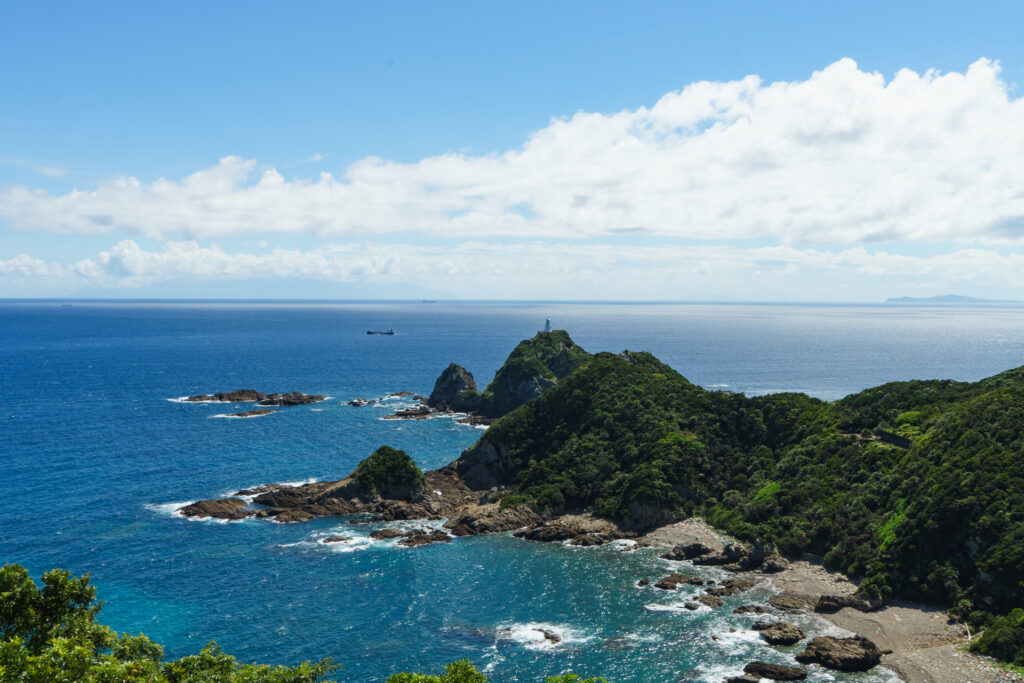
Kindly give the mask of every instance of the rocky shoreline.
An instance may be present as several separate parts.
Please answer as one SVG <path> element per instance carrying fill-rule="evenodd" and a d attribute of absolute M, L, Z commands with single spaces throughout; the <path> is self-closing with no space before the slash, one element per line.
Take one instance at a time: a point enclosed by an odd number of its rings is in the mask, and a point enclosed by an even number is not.
<path fill-rule="evenodd" d="M 441 528 L 379 529 L 370 535 L 377 539 L 399 538 L 398 545 L 411 548 L 450 541 L 457 537 L 509 532 L 523 540 L 589 547 L 629 538 L 638 547 L 664 547 L 663 559 L 677 564 L 677 570 L 661 577 L 641 577 L 636 587 L 666 592 L 700 584 L 702 591 L 683 607 L 690 610 L 723 608 L 725 598 L 740 595 L 759 585 L 775 591 L 765 605 L 743 604 L 732 611 L 756 618 L 749 627 L 771 646 L 804 648 L 794 655 L 795 665 L 815 665 L 838 671 L 866 671 L 880 665 L 893 671 L 905 681 L 943 683 L 1018 681 L 983 658 L 956 649 L 968 637 L 961 627 L 949 624 L 943 612 L 918 605 L 881 605 L 854 596 L 856 585 L 843 576 L 829 572 L 820 564 L 803 560 L 785 560 L 757 545 L 740 544 L 696 518 L 665 525 L 643 532 L 585 514 L 542 515 L 524 506 L 501 507 L 499 490 L 472 490 L 461 477 L 456 463 L 424 473 L 428 493 L 402 499 L 360 496 L 353 474 L 341 480 L 297 485 L 269 485 L 242 490 L 227 498 L 199 501 L 178 510 L 185 517 L 237 520 L 253 518 L 293 523 L 324 516 L 364 515 L 351 522 L 441 520 Z M 746 683 L 759 680 L 802 680 L 807 670 L 757 661 L 749 663 L 743 673 L 724 679 L 731 683 Z M 854 635 L 845 637 L 809 634 L 788 620 L 800 615 L 814 615 Z M 720 582 L 687 575 L 687 567 L 715 567 L 729 573 Z M 343 542 L 348 538 L 337 535 L 323 542 Z"/>
<path fill-rule="evenodd" d="M 316 394 L 306 394 L 296 391 L 285 393 L 265 393 L 251 389 L 240 389 L 227 392 L 219 392 L 212 394 L 203 394 L 190 396 L 179 399 L 184 402 L 223 403 L 255 403 L 261 406 L 291 406 L 312 404 L 326 400 L 327 396 Z"/>

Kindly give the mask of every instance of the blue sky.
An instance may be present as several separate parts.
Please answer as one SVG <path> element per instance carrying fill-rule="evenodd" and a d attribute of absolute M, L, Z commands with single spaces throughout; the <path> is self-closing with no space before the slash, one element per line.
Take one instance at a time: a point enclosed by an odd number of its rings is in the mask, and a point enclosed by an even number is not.
<path fill-rule="evenodd" d="M 1024 179 L 1024 118 L 1019 83 L 1024 83 L 1024 4 L 1018 3 L 524 3 L 66 3 L 6 3 L 0 10 L 0 296 L 276 296 L 443 296 L 477 298 L 872 300 L 904 294 L 958 293 L 1024 300 Z"/>

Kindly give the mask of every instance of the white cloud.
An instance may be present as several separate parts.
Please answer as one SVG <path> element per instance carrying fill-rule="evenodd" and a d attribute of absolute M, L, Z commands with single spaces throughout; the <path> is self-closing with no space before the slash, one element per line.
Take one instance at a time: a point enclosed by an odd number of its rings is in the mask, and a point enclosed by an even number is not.
<path fill-rule="evenodd" d="M 763 238 L 787 244 L 877 243 L 890 241 L 1019 244 L 1024 240 L 1024 98 L 1011 99 L 996 62 L 981 59 L 963 73 L 899 71 L 888 83 L 881 74 L 862 72 L 852 60 L 842 59 L 802 81 L 764 84 L 754 75 L 735 82 L 698 82 L 662 97 L 654 106 L 608 114 L 582 112 L 537 131 L 518 149 L 494 155 L 447 154 L 405 164 L 369 157 L 352 164 L 340 179 L 325 173 L 314 179 L 289 179 L 255 161 L 232 157 L 183 179 L 146 182 L 127 176 L 61 195 L 20 186 L 0 191 L 0 213 L 15 229 L 64 233 L 106 233 L 125 231 L 157 239 L 206 238 L 276 232 L 354 238 L 400 232 L 479 238 L 577 238 L 639 233 L 708 240 Z"/>
<path fill-rule="evenodd" d="M 161 251 L 146 251 L 131 240 L 123 240 L 98 255 L 66 265 L 22 255 L 0 262 L 0 295 L 30 286 L 69 291 L 88 289 L 130 289 L 177 279 L 216 281 L 236 279 L 293 277 L 333 282 L 416 283 L 461 294 L 464 298 L 580 298 L 640 300 L 694 300 L 723 297 L 751 300 L 880 300 L 898 294 L 936 294 L 951 291 L 982 293 L 997 290 L 1024 299 L 1024 256 L 983 249 L 962 249 L 929 257 L 906 256 L 858 247 L 834 251 L 779 246 L 755 248 L 716 246 L 627 247 L 622 245 L 466 242 L 452 247 L 424 247 L 417 245 L 332 244 L 308 250 L 274 249 L 261 253 L 227 252 L 215 245 L 203 246 L 195 242 L 167 243 Z"/>
<path fill-rule="evenodd" d="M 327 158 L 326 154 L 319 153 L 315 153 L 307 158 L 307 162 L 317 162 L 323 160 Z"/>
<path fill-rule="evenodd" d="M 64 178 L 67 174 L 67 169 L 62 166 L 43 166 L 36 168 L 36 171 L 41 174 L 56 178 Z"/>

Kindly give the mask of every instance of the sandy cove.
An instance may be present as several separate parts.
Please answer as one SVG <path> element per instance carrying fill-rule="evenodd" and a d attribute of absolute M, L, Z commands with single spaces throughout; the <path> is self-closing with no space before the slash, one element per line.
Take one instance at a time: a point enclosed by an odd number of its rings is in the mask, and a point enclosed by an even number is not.
<path fill-rule="evenodd" d="M 831 614 L 815 613 L 819 617 L 840 628 L 872 640 L 884 651 L 893 651 L 883 656 L 881 665 L 895 672 L 908 683 L 1022 683 L 1024 678 L 1002 671 L 990 659 L 965 652 L 961 648 L 968 640 L 967 631 L 960 625 L 949 624 L 944 610 L 902 601 L 895 601 L 876 611 L 863 612 L 847 607 Z M 769 576 L 768 580 L 777 590 L 804 597 L 810 605 L 823 595 L 853 595 L 857 587 L 855 583 L 841 574 L 830 571 L 820 564 L 806 561 L 793 561 L 783 571 Z M 639 539 L 655 546 L 670 548 L 676 545 L 699 542 L 714 548 L 736 542 L 699 519 L 690 519 L 653 530 Z"/>

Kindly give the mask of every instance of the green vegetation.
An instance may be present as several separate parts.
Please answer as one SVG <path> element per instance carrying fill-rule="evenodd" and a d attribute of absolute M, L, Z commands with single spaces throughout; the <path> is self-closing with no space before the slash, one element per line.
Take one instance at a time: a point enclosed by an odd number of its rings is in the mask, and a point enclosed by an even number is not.
<path fill-rule="evenodd" d="M 976 628 L 1024 603 L 1024 449 L 1024 367 L 979 382 L 919 381 L 890 383 L 829 403 L 797 393 L 753 398 L 698 388 L 648 353 L 594 354 L 545 392 L 494 423 L 482 439 L 495 449 L 476 448 L 462 457 L 471 462 L 475 451 L 503 454 L 498 460 L 480 461 L 508 491 L 503 501 L 531 504 L 543 510 L 584 509 L 640 527 L 676 516 L 699 515 L 740 538 L 771 543 L 787 555 L 808 552 L 823 556 L 828 566 L 862 578 L 862 595 L 885 598 L 896 595 L 949 606 L 972 606 L 962 616 Z M 978 649 L 995 652 L 994 640 L 981 639 Z"/>
<path fill-rule="evenodd" d="M 373 497 L 378 495 L 393 499 L 409 499 L 426 489 L 426 482 L 423 472 L 404 451 L 385 446 L 381 446 L 357 466 L 353 474 L 360 491 L 364 496 Z"/>
<path fill-rule="evenodd" d="M 1007 615 L 996 618 L 988 625 L 980 638 L 971 643 L 970 650 L 989 655 L 1013 664 L 1019 667 L 1024 667 L 1024 609 L 1016 608 Z"/>
<path fill-rule="evenodd" d="M 550 332 L 538 332 L 534 338 L 520 342 L 508 357 L 484 392 L 462 392 L 459 397 L 461 406 L 481 414 L 497 417 L 504 415 L 548 389 L 590 359 L 591 355 L 574 343 L 565 330 L 555 330 Z"/>
<path fill-rule="evenodd" d="M 95 621 L 101 607 L 95 600 L 95 588 L 89 584 L 89 575 L 74 578 L 64 570 L 52 570 L 43 575 L 41 590 L 22 566 L 11 564 L 0 567 L 0 680 L 30 683 L 135 683 L 315 683 L 337 668 L 327 659 L 317 663 L 306 662 L 293 667 L 242 664 L 211 642 L 200 653 L 163 663 L 163 648 L 142 635 L 119 634 Z"/>
<path fill-rule="evenodd" d="M 67 571 L 56 569 L 43 574 L 41 590 L 21 565 L 10 564 L 0 567 L 0 681 L 18 681 L 24 683 L 316 683 L 338 668 L 328 658 L 316 663 L 304 662 L 292 667 L 240 663 L 212 641 L 198 653 L 163 663 L 163 647 L 142 635 L 120 634 L 95 621 L 103 604 L 96 602 L 96 591 L 89 581 L 89 576 L 73 577 Z M 466 659 L 448 665 L 441 676 L 412 673 L 394 674 L 386 683 L 487 683 L 488 679 Z M 606 683 L 600 678 L 581 679 L 574 673 L 546 678 L 546 683 Z"/>
<path fill-rule="evenodd" d="M 481 673 L 467 660 L 461 660 L 448 665 L 444 674 L 438 676 L 415 673 L 402 673 L 391 675 L 385 683 L 487 683 L 489 679 Z M 576 674 L 569 673 L 545 678 L 545 683 L 606 683 L 604 678 L 594 678 L 582 679 Z"/>

